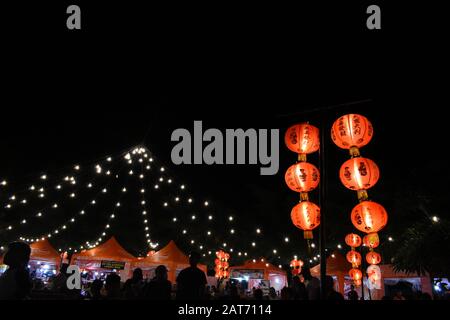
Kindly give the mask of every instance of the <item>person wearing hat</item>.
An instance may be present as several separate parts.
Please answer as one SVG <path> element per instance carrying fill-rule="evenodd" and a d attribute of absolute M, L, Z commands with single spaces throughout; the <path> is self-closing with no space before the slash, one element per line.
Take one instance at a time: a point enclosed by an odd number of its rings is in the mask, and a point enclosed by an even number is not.
<path fill-rule="evenodd" d="M 144 290 L 146 298 L 152 300 L 171 300 L 172 283 L 167 279 L 167 275 L 168 269 L 163 265 L 159 265 L 155 270 L 155 277 L 149 282 Z"/>
<path fill-rule="evenodd" d="M 24 300 L 28 298 L 31 291 L 32 283 L 29 275 L 28 266 L 29 258 L 30 260 L 31 249 L 28 244 L 21 242 L 14 242 L 8 245 L 8 250 L 5 254 L 4 259 L 4 264 L 8 265 L 8 268 L 0 278 L 0 300 Z"/>

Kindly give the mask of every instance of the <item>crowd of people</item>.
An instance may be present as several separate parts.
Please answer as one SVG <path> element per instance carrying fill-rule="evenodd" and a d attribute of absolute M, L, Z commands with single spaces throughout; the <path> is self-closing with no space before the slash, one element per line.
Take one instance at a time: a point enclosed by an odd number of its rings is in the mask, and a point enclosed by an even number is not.
<path fill-rule="evenodd" d="M 153 279 L 144 279 L 142 270 L 138 268 L 134 270 L 131 278 L 122 284 L 120 276 L 115 273 L 111 273 L 103 280 L 97 279 L 78 289 L 69 290 L 67 284 L 68 276 L 66 272 L 68 265 L 64 263 L 60 271 L 52 280 L 48 286 L 44 286 L 38 279 L 31 280 L 28 268 L 31 250 L 27 244 L 20 242 L 15 242 L 10 245 L 8 250 L 4 257 L 4 263 L 9 267 L 0 278 L 0 300 L 12 299 L 16 300 L 35 299 L 113 300 L 220 300 L 319 300 L 321 296 L 319 279 L 312 276 L 309 268 L 303 268 L 301 274 L 293 277 L 290 286 L 286 286 L 279 293 L 273 288 L 268 289 L 268 294 L 264 294 L 263 290 L 259 288 L 254 288 L 248 292 L 240 284 L 229 281 L 217 286 L 208 286 L 205 273 L 197 267 L 200 260 L 200 254 L 192 252 L 189 257 L 190 266 L 179 273 L 173 285 L 168 279 L 168 269 L 163 265 L 157 266 Z M 324 288 L 326 300 L 343 301 L 345 297 L 334 289 L 334 280 L 331 276 L 327 276 Z M 359 300 L 360 298 L 353 285 L 347 296 L 347 300 Z M 392 300 L 405 300 L 399 291 Z M 426 294 L 418 295 L 418 299 L 427 300 Z"/>

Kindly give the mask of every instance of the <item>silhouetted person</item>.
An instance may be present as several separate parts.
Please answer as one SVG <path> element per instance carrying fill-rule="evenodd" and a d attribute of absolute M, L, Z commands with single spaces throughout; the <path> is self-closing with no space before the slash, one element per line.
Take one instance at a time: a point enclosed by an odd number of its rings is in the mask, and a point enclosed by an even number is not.
<path fill-rule="evenodd" d="M 133 270 L 133 274 L 132 278 L 127 280 L 124 285 L 123 289 L 124 293 L 124 298 L 127 299 L 138 299 L 143 297 L 143 291 L 144 287 L 143 274 L 142 269 L 138 268 L 137 268 Z"/>
<path fill-rule="evenodd" d="M 358 294 L 355 289 L 353 285 L 351 285 L 351 288 L 347 295 L 348 299 L 349 300 L 353 301 L 357 301 L 359 298 Z"/>
<path fill-rule="evenodd" d="M 263 291 L 260 289 L 255 289 L 253 293 L 253 296 L 254 300 L 263 300 Z"/>
<path fill-rule="evenodd" d="M 204 272 L 196 267 L 200 259 L 200 254 L 196 252 L 192 252 L 189 257 L 190 267 L 187 268 L 181 271 L 176 280 L 177 284 L 177 299 L 186 300 L 200 300 L 204 298 L 205 291 L 205 287 L 207 283 L 207 280 Z"/>
<path fill-rule="evenodd" d="M 56 293 L 67 293 L 68 289 L 67 285 L 67 281 L 68 277 L 67 276 L 67 272 L 68 264 L 62 264 L 60 268 L 60 270 L 59 274 L 54 277 L 50 287 L 50 290 Z"/>
<path fill-rule="evenodd" d="M 294 276 L 292 279 L 292 288 L 293 296 L 294 300 L 308 300 L 307 291 L 306 293 L 306 288 L 305 284 L 301 282 L 299 277 L 298 276 Z"/>
<path fill-rule="evenodd" d="M 344 300 L 344 298 L 342 294 L 338 292 L 334 289 L 334 280 L 332 276 L 327 275 L 325 279 L 325 288 L 324 286 L 326 298 L 327 300 L 338 301 Z"/>
<path fill-rule="evenodd" d="M 167 278 L 167 268 L 163 265 L 159 265 L 155 270 L 155 276 L 147 285 L 145 289 L 145 297 L 151 300 L 171 300 L 171 294 L 172 286 L 171 282 Z"/>
<path fill-rule="evenodd" d="M 308 300 L 319 300 L 320 298 L 320 280 L 312 276 L 309 268 L 304 266 L 301 272 L 301 273 L 304 279 L 304 281 L 308 298 Z"/>
<path fill-rule="evenodd" d="M 394 300 L 406 300 L 401 291 L 397 291 L 394 296 L 393 299 Z"/>
<path fill-rule="evenodd" d="M 271 287 L 270 286 L 269 293 L 269 300 L 276 300 L 278 299 L 275 288 Z"/>
<path fill-rule="evenodd" d="M 97 279 L 93 281 L 90 288 L 90 295 L 91 295 L 90 299 L 93 300 L 101 300 L 102 298 L 101 291 L 103 287 L 103 283 L 101 280 Z"/>
<path fill-rule="evenodd" d="M 281 295 L 281 300 L 293 300 L 293 293 L 292 289 L 288 287 L 284 287 L 281 291 L 280 297 Z"/>
<path fill-rule="evenodd" d="M 28 244 L 21 242 L 13 242 L 8 246 L 8 250 L 4 256 L 4 263 L 9 267 L 0 278 L 0 300 L 23 300 L 29 297 L 32 286 L 32 284 L 27 266 L 30 258 L 31 250 Z"/>
<path fill-rule="evenodd" d="M 105 298 L 108 300 L 113 300 L 122 298 L 121 297 L 120 290 L 120 286 L 121 280 L 120 276 L 114 273 L 110 273 L 106 278 L 105 284 L 106 296 Z"/>

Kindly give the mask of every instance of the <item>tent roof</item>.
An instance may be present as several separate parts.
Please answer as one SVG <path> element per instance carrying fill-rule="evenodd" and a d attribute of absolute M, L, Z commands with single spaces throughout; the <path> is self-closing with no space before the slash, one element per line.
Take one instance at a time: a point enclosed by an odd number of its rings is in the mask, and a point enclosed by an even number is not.
<path fill-rule="evenodd" d="M 181 251 L 172 239 L 165 247 L 155 253 L 148 256 L 143 259 L 137 261 L 141 263 L 163 264 L 166 262 L 168 262 L 180 264 L 184 264 L 189 265 L 189 260 L 188 256 Z"/>
<path fill-rule="evenodd" d="M 252 260 L 248 260 L 242 265 L 236 266 L 232 266 L 231 265 L 230 270 L 235 269 L 263 269 L 268 271 L 269 272 L 274 272 L 281 273 L 285 274 L 285 271 L 273 265 L 264 259 L 262 262 L 261 259 L 254 261 Z"/>
<path fill-rule="evenodd" d="M 327 274 L 332 275 L 334 275 L 340 273 L 347 274 L 350 269 L 351 269 L 351 265 L 342 254 L 336 251 L 334 253 L 333 251 L 334 258 L 330 255 L 327 259 Z M 316 276 L 320 275 L 320 264 L 317 265 L 310 269 L 312 275 Z"/>
<path fill-rule="evenodd" d="M 33 260 L 54 261 L 57 263 L 61 258 L 60 259 L 60 254 L 56 251 L 47 239 L 35 242 L 30 245 L 31 250 L 31 254 L 30 259 Z"/>
<path fill-rule="evenodd" d="M 135 259 L 135 257 L 126 251 L 117 241 L 114 236 L 107 241 L 100 245 L 95 248 L 88 250 L 84 250 L 78 254 L 74 254 L 73 259 L 80 259 L 105 260 L 130 261 Z"/>

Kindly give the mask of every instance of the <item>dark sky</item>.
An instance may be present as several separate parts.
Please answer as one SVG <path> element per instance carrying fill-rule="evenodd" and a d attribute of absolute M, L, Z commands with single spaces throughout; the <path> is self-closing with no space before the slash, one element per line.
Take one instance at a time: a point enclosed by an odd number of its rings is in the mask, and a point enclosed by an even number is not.
<path fill-rule="evenodd" d="M 142 143 L 153 152 L 156 159 L 170 168 L 170 174 L 189 185 L 189 193 L 196 199 L 208 199 L 217 221 L 208 226 L 204 220 L 209 212 L 199 207 L 168 210 L 154 206 L 150 225 L 154 238 L 162 244 L 173 238 L 187 251 L 190 238 L 181 236 L 180 231 L 186 226 L 211 248 L 224 241 L 234 248 L 249 252 L 249 257 L 270 256 L 276 248 L 285 263 L 293 254 L 306 255 L 302 234 L 290 222 L 290 210 L 298 197 L 284 184 L 284 172 L 297 158 L 280 143 L 280 172 L 274 176 L 259 176 L 259 166 L 173 166 L 170 161 L 170 135 L 175 128 L 192 129 L 194 120 L 203 120 L 204 128 L 279 128 L 281 137 L 289 125 L 306 120 L 317 126 L 323 119 L 328 133 L 334 120 L 344 113 L 360 113 L 371 119 L 375 132 L 372 142 L 362 150 L 363 155 L 376 161 L 381 171 L 381 179 L 370 192 L 371 197 L 385 206 L 391 219 L 383 236 L 399 234 L 409 221 L 407 204 L 400 201 L 404 194 L 429 194 L 431 204 L 442 218 L 449 213 L 439 210 L 448 192 L 447 123 L 445 116 L 445 57 L 448 53 L 438 34 L 418 33 L 393 20 L 394 9 L 386 14 L 386 30 L 373 34 L 359 27 L 360 20 L 353 18 L 344 22 L 336 18 L 323 25 L 325 14 L 312 8 L 312 16 L 298 23 L 292 17 L 272 19 L 263 14 L 236 13 L 235 20 L 193 17 L 190 24 L 180 23 L 177 10 L 145 23 L 141 14 L 134 20 L 128 14 L 120 26 L 105 28 L 98 8 L 93 7 L 88 15 L 89 31 L 74 35 L 52 28 L 53 19 L 46 20 L 41 31 L 23 28 L 7 36 L 3 61 L 2 108 L 0 176 L 11 182 L 8 191 L 1 193 L 2 204 L 16 185 L 33 183 L 42 172 L 61 172 L 77 163 L 82 165 Z M 348 157 L 348 153 L 334 146 L 326 134 L 329 191 L 328 238 L 331 247 L 343 242 L 343 236 L 352 229 L 349 214 L 356 201 L 356 195 L 341 185 L 338 176 L 338 168 Z M 138 208 L 131 205 L 123 213 L 113 232 L 128 249 L 134 253 L 146 251 Z M 94 238 L 106 217 L 98 215 L 80 229 L 53 240 L 56 246 L 63 246 L 70 241 Z M 26 227 L 32 234 L 61 223 L 72 208 L 53 215 L 51 221 Z M 0 227 L 33 214 L 24 209 L 18 213 L 0 212 Z M 343 105 L 320 114 L 303 112 L 335 105 Z M 204 238 L 205 228 L 211 228 L 218 237 L 217 241 Z M 163 203 L 167 193 L 151 195 L 152 203 Z M 188 219 L 193 212 L 198 212 L 199 218 L 194 224 Z M 173 215 L 181 217 L 178 225 L 170 222 Z M 232 224 L 225 219 L 231 214 L 236 218 Z M 311 156 L 311 163 L 319 164 L 317 156 Z M 1 232 L 1 241 L 9 241 L 8 236 Z M 345 105 L 359 100 L 370 100 L 359 104 Z M 257 226 L 264 230 L 260 236 L 255 233 Z M 256 250 L 249 247 L 253 240 L 258 244 Z M 348 11 L 349 15 L 359 12 L 359 7 Z M 284 236 L 290 236 L 290 244 L 283 243 Z M 236 235 L 229 235 L 230 228 L 236 229 Z M 136 12 L 127 7 L 125 14 Z M 105 11 L 118 13 L 114 7 Z"/>

